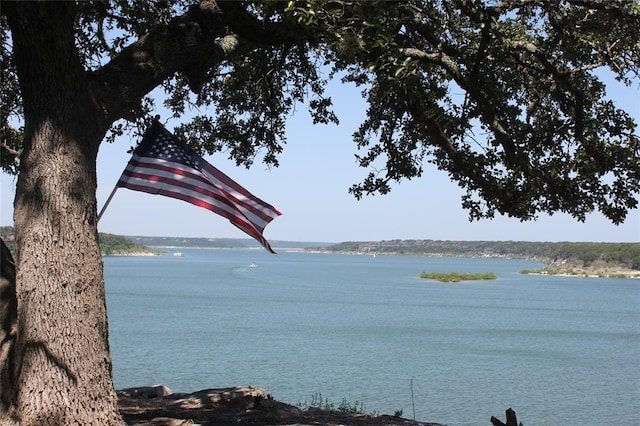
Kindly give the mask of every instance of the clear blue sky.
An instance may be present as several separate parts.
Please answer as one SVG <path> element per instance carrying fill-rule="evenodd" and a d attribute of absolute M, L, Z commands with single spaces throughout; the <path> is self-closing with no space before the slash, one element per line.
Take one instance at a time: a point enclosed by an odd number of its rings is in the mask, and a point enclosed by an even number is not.
<path fill-rule="evenodd" d="M 507 217 L 497 217 L 492 220 L 469 222 L 467 212 L 462 209 L 460 199 L 463 191 L 445 174 L 429 164 L 421 178 L 396 185 L 390 194 L 370 196 L 358 201 L 348 193 L 348 187 L 364 178 L 368 172 L 358 167 L 353 156 L 356 149 L 351 137 L 365 113 L 365 105 L 355 88 L 332 83 L 329 89 L 341 122 L 339 126 L 313 125 L 303 106 L 288 122 L 288 143 L 280 159 L 280 167 L 271 169 L 257 161 L 250 170 L 237 166 L 223 154 L 204 157 L 210 162 L 257 196 L 277 207 L 283 214 L 266 227 L 264 235 L 270 240 L 333 242 L 352 240 L 426 239 L 443 240 L 603 241 L 614 242 L 640 242 L 640 210 L 632 211 L 623 225 L 614 226 L 598 213 L 589 216 L 583 224 L 564 214 L 542 215 L 536 222 L 523 222 Z M 119 188 L 101 220 L 98 231 L 126 235 L 203 237 L 216 238 L 244 238 L 248 237 L 221 217 L 203 209 L 178 200 Z M 113 144 L 102 143 L 98 158 L 98 209 L 103 206 L 130 157 L 125 151 L 139 141 L 122 138 Z M 610 96 L 618 105 L 631 113 L 640 123 L 640 89 L 637 82 L 632 88 L 612 84 Z M 12 225 L 13 218 L 14 177 L 1 174 L 1 225 Z M 171 131 L 178 120 L 170 120 L 164 124 Z"/>

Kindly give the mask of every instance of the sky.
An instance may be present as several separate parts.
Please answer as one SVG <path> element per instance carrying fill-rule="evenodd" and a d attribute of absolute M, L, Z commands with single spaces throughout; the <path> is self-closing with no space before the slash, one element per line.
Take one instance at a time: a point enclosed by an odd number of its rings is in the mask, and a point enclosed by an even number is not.
<path fill-rule="evenodd" d="M 461 206 L 461 197 L 464 193 L 445 173 L 427 163 L 422 177 L 396 184 L 388 195 L 367 196 L 358 201 L 347 192 L 351 184 L 362 182 L 368 171 L 357 166 L 354 155 L 357 151 L 351 137 L 365 115 L 366 106 L 357 89 L 332 82 L 326 91 L 332 98 L 341 125 L 314 125 L 303 106 L 287 122 L 288 142 L 279 158 L 280 167 L 270 169 L 257 160 L 249 170 L 227 159 L 223 152 L 204 158 L 255 195 L 279 209 L 283 214 L 265 227 L 264 235 L 269 240 L 329 242 L 405 239 L 521 241 L 640 242 L 640 209 L 630 212 L 625 222 L 616 227 L 599 213 L 592 213 L 583 224 L 565 214 L 558 213 L 552 216 L 541 214 L 538 220 L 529 222 L 503 216 L 470 222 L 466 211 Z M 248 238 L 245 234 L 223 218 L 209 211 L 178 200 L 121 188 L 117 190 L 98 225 L 98 231 L 123 235 L 223 238 Z M 126 150 L 140 142 L 122 136 L 114 144 L 102 143 L 98 157 L 98 210 L 103 206 L 130 158 Z M 640 86 L 626 87 L 608 79 L 609 98 L 640 122 Z M 0 177 L 0 225 L 12 225 L 15 177 L 3 173 Z M 179 123 L 178 119 L 166 120 L 171 115 L 158 112 L 164 125 L 170 131 Z"/>

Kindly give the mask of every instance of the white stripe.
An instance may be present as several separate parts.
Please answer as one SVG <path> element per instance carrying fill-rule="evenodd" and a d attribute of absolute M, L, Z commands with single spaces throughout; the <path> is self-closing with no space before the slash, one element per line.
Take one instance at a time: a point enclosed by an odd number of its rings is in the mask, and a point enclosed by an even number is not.
<path fill-rule="evenodd" d="M 210 181 L 215 185 L 223 188 L 223 190 L 244 204 L 253 206 L 254 209 L 259 211 L 272 219 L 278 217 L 279 215 L 276 211 L 264 205 L 224 184 L 222 181 L 218 180 L 215 176 L 205 169 L 203 169 L 202 172 L 207 178 Z M 247 214 L 253 215 L 254 214 L 248 211 L 247 210 Z"/>
<path fill-rule="evenodd" d="M 148 188 L 151 190 L 163 190 L 171 193 L 184 195 L 201 200 L 242 219 L 251 222 L 261 232 L 268 223 L 257 216 L 241 208 L 236 209 L 212 197 L 202 193 L 175 185 L 171 183 L 153 181 L 148 179 L 136 177 L 123 176 L 122 180 L 130 184 Z M 181 180 L 192 187 L 198 187 L 219 195 L 228 200 L 224 193 L 217 188 L 194 179 L 175 175 L 169 172 L 161 171 L 154 169 L 143 169 L 137 166 L 134 171 L 140 174 L 146 174 L 151 178 L 155 176 L 166 177 L 175 180 Z M 231 200 L 228 201 L 238 208 L 238 205 Z"/>
<path fill-rule="evenodd" d="M 138 173 L 142 173 L 180 180 L 189 184 L 210 190 L 219 194 L 227 199 L 232 203 L 245 215 L 248 220 L 260 225 L 262 229 L 272 220 L 280 215 L 277 212 L 236 191 L 222 182 L 206 170 L 201 170 L 203 177 L 211 182 L 211 186 L 206 186 L 200 181 L 181 175 L 166 171 L 154 169 L 145 169 L 142 165 L 136 166 L 129 164 L 127 170 Z M 192 175 L 197 175 L 198 170 L 182 164 L 160 159 L 156 159 L 134 155 L 134 159 L 143 164 L 150 164 L 163 166 L 181 170 Z M 268 221 L 263 219 L 255 214 L 247 206 L 252 206 L 254 210 L 260 211 L 264 215 L 270 218 Z M 228 198 L 227 193 L 235 197 L 238 201 Z"/>

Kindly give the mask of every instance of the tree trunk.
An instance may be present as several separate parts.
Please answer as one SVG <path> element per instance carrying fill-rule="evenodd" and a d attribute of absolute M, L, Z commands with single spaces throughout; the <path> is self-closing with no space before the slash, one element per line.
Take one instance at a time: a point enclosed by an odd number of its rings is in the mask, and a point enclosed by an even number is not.
<path fill-rule="evenodd" d="M 17 347 L 19 358 L 17 385 L 17 411 L 22 425 L 117 424 L 119 420 L 116 410 L 116 398 L 112 383 L 112 371 L 108 343 L 108 332 L 102 262 L 97 239 L 95 206 L 95 158 L 92 167 L 74 143 L 66 138 L 50 123 L 43 123 L 38 132 L 31 137 L 32 144 L 28 157 L 44 159 L 23 168 L 19 178 L 15 211 L 15 221 L 18 249 L 17 276 L 18 320 Z"/>
<path fill-rule="evenodd" d="M 16 66 L 21 80 L 25 117 L 25 134 L 14 211 L 17 248 L 16 259 L 17 327 L 14 408 L 21 425 L 110 425 L 123 423 L 117 411 L 117 400 L 112 381 L 112 365 L 109 351 L 103 268 L 97 235 L 96 208 L 96 159 L 99 145 L 108 127 L 101 115 L 93 94 L 89 74 L 83 70 L 74 44 L 73 31 L 74 20 L 73 3 L 16 2 L 8 6 L 7 14 L 12 33 Z"/>

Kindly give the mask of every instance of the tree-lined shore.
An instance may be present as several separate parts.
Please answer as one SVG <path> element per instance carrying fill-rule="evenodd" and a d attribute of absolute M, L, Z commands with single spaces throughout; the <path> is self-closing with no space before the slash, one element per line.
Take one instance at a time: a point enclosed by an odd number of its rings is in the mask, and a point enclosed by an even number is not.
<path fill-rule="evenodd" d="M 384 240 L 382 241 L 351 241 L 335 244 L 303 242 L 282 242 L 274 241 L 274 247 L 293 247 L 309 251 L 350 254 L 401 255 L 469 257 L 503 258 L 533 260 L 546 264 L 545 268 L 523 270 L 522 273 L 530 274 L 627 278 L 640 278 L 640 243 L 582 242 L 538 242 L 516 241 L 463 241 L 441 240 Z M 223 239 L 125 236 L 105 233 L 99 233 L 100 248 L 103 256 L 117 256 L 139 254 L 161 254 L 155 247 L 160 246 L 210 248 L 250 248 L 259 246 L 252 240 L 227 238 Z M 12 226 L 0 227 L 0 234 L 12 252 L 14 245 L 14 231 Z"/>
<path fill-rule="evenodd" d="M 137 242 L 128 237 L 107 233 L 98 233 L 100 249 L 102 256 L 117 256 L 146 255 L 160 255 L 162 252 L 156 249 Z M 11 252 L 15 254 L 15 235 L 13 226 L 0 226 L 0 235 Z"/>
<path fill-rule="evenodd" d="M 587 276 L 626 278 L 640 278 L 640 243 L 571 242 L 486 241 L 398 240 L 388 240 L 384 241 L 349 241 L 325 247 L 318 247 L 312 250 L 323 252 L 359 254 L 471 257 L 506 258 L 532 260 L 545 263 L 548 267 L 538 270 L 527 270 L 522 273 L 536 273 L 552 275 Z"/>

